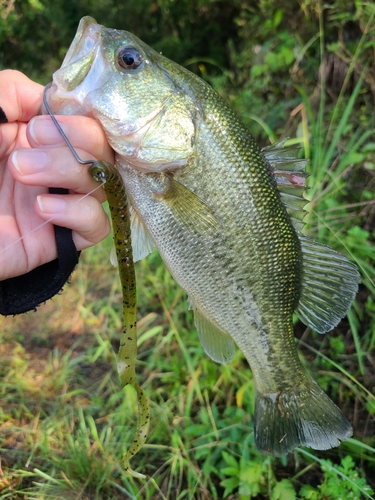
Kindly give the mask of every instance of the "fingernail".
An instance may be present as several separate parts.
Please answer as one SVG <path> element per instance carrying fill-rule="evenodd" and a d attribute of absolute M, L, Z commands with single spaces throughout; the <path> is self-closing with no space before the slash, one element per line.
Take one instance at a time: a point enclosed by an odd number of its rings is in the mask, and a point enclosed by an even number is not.
<path fill-rule="evenodd" d="M 54 214 L 62 212 L 66 209 L 67 205 L 65 201 L 61 196 L 47 195 L 40 195 L 36 197 L 40 211 L 44 213 Z"/>
<path fill-rule="evenodd" d="M 14 166 L 21 175 L 28 175 L 36 173 L 41 172 L 47 169 L 49 165 L 49 159 L 46 153 L 42 151 L 34 149 L 21 149 L 13 152 L 11 156 L 11 160 Z"/>
<path fill-rule="evenodd" d="M 45 117 L 35 117 L 30 121 L 29 126 L 29 132 L 32 138 L 36 144 L 45 145 L 62 144 L 60 143 L 64 142 L 60 133 L 54 124 L 49 118 Z M 61 127 L 65 133 L 64 126 L 60 124 Z"/>

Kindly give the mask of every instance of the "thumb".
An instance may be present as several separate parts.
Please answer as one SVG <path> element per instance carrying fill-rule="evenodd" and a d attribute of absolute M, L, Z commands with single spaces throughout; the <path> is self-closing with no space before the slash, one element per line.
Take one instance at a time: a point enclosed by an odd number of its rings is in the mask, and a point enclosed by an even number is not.
<path fill-rule="evenodd" d="M 4 111 L 0 115 L 2 119 L 2 123 L 7 122 L 17 122 L 15 121 L 28 122 L 34 116 L 38 115 L 42 101 L 43 86 L 32 81 L 21 72 L 14 70 L 4 70 L 0 72 L 0 108 Z"/>

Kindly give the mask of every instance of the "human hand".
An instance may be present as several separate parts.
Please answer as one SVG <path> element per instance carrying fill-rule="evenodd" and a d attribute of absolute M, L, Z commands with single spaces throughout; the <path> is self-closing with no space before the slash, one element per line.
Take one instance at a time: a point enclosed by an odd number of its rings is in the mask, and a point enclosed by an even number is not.
<path fill-rule="evenodd" d="M 49 116 L 37 116 L 42 102 L 43 87 L 15 70 L 0 71 L 0 104 L 9 122 L 0 125 L 0 280 L 24 274 L 37 267 L 56 258 L 57 252 L 53 224 L 73 229 L 73 240 L 78 251 L 101 241 L 109 232 L 110 224 L 101 204 L 105 199 L 104 191 L 100 189 L 81 200 L 83 195 L 93 190 L 97 185 L 87 172 L 87 166 L 81 165 L 75 160 Z M 102 129 L 95 120 L 81 116 L 58 116 L 59 123 L 82 159 L 103 159 L 113 163 L 113 153 L 107 142 Z M 48 195 L 48 187 L 60 187 L 69 189 L 69 195 Z M 38 226 L 52 217 L 53 221 L 34 231 Z"/>

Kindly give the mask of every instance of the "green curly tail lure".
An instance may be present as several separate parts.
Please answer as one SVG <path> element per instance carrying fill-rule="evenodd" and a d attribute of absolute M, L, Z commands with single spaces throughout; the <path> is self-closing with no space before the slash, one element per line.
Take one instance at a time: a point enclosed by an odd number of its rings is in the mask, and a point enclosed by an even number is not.
<path fill-rule="evenodd" d="M 117 169 L 109 163 L 104 161 L 99 161 L 92 164 L 89 170 L 90 175 L 98 182 L 104 183 L 104 188 L 109 205 L 113 229 L 113 236 L 117 258 L 123 298 L 123 331 L 120 338 L 120 346 L 117 359 L 118 370 L 123 387 L 129 384 L 136 390 L 138 399 L 138 419 L 136 433 L 132 444 L 123 458 L 122 463 L 125 470 L 135 477 L 145 477 L 130 469 L 129 461 L 141 448 L 147 437 L 150 419 L 148 402 L 144 392 L 138 384 L 136 380 L 135 366 L 137 354 L 136 292 L 136 280 L 131 241 L 130 217 L 127 197 L 122 179 Z"/>

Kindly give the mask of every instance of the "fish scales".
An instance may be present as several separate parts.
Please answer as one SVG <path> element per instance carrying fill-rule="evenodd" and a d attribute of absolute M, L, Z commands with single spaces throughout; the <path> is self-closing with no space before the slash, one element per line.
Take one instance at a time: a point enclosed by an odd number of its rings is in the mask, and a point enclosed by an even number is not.
<path fill-rule="evenodd" d="M 241 338 L 236 337 L 236 342 L 245 354 L 252 353 L 249 359 L 260 388 L 266 372 L 261 366 L 270 365 L 270 374 L 274 372 L 272 392 L 276 392 L 287 383 L 284 375 L 281 379 L 278 374 L 282 357 L 275 362 L 272 353 L 287 350 L 296 358 L 296 366 L 300 366 L 294 345 L 291 316 L 298 300 L 301 274 L 298 270 L 300 247 L 298 239 L 282 204 L 274 182 L 255 142 L 233 113 L 208 86 L 204 86 L 202 94 L 197 96 L 197 100 L 206 103 L 201 115 L 211 114 L 210 121 L 201 120 L 197 126 L 196 143 L 197 152 L 193 159 L 194 168 L 184 168 L 177 179 L 190 189 L 213 209 L 221 223 L 220 230 L 209 238 L 205 235 L 193 234 L 190 229 L 183 232 L 179 223 L 166 212 L 169 208 L 152 199 L 152 192 L 133 193 L 132 172 L 127 172 L 123 177 L 130 197 L 136 199 L 143 198 L 153 205 L 146 211 L 139 207 L 139 212 L 152 233 L 157 233 L 156 245 L 175 278 L 188 293 L 190 298 L 200 305 L 204 312 L 224 330 L 230 332 L 237 331 Z M 204 262 L 210 262 L 211 275 L 209 279 L 199 270 Z M 291 385 L 295 385 L 295 372 L 288 367 Z M 243 303 L 251 301 L 246 310 L 249 314 L 243 317 Z M 229 282 L 233 285 L 231 294 L 222 285 Z M 215 126 L 224 113 L 223 128 Z M 256 360 L 259 344 L 265 347 Z M 249 335 L 249 322 L 253 325 L 254 335 Z M 136 184 L 140 177 L 138 172 L 133 172 Z M 147 182 L 147 174 L 140 182 Z M 232 238 L 237 233 L 241 238 Z M 266 383 L 269 390 L 271 380 Z M 203 242 L 197 245 L 199 237 Z M 222 180 L 224 176 L 226 181 L 224 186 Z M 169 220 L 175 227 L 168 225 Z"/>
<path fill-rule="evenodd" d="M 116 154 L 116 165 L 123 178 L 133 211 L 134 254 L 142 259 L 155 245 L 175 279 L 187 293 L 200 339 L 206 352 L 214 361 L 225 363 L 233 359 L 235 342 L 245 355 L 253 372 L 256 389 L 254 424 L 256 445 L 261 452 L 280 456 L 302 444 L 318 449 L 327 449 L 337 445 L 352 434 L 348 420 L 319 387 L 300 363 L 293 334 L 292 314 L 295 310 L 304 323 L 322 333 L 332 329 L 345 314 L 358 288 L 359 276 L 356 266 L 345 257 L 301 234 L 304 201 L 302 195 L 306 180 L 305 161 L 299 160 L 294 149 L 285 148 L 283 141 L 261 151 L 249 132 L 228 105 L 206 82 L 159 54 L 128 32 L 103 28 L 91 18 L 84 18 L 60 70 L 54 74 L 54 85 L 49 94 L 49 104 L 55 113 L 84 114 L 99 120 Z"/>

